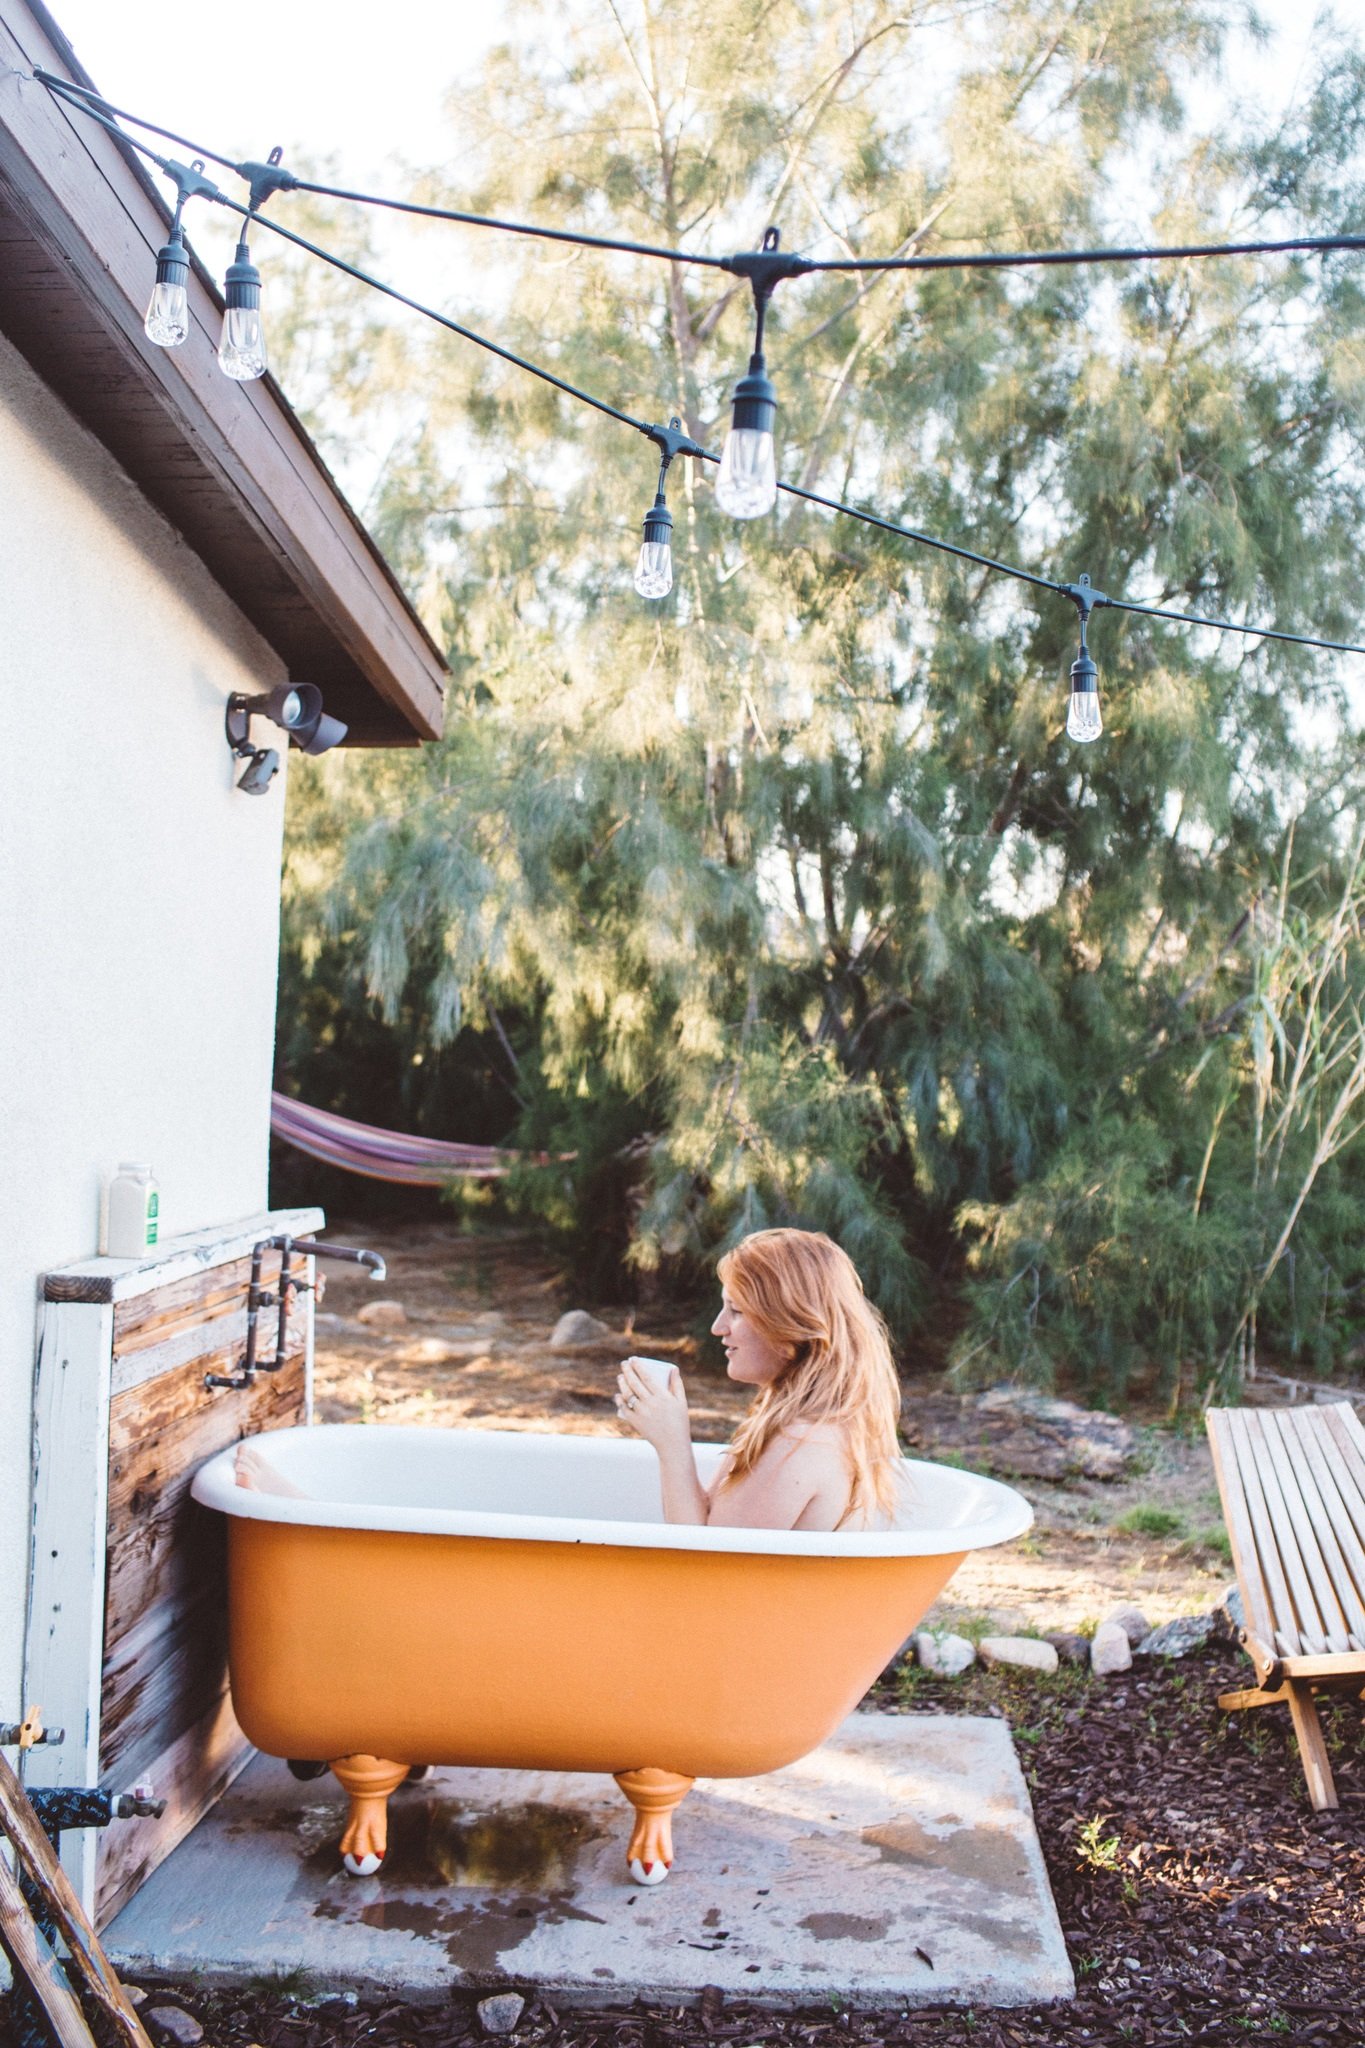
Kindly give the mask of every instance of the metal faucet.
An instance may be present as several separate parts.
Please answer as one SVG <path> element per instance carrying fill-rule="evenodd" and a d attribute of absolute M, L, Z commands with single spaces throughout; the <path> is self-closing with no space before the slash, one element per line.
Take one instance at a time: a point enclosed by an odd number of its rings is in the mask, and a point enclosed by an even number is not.
<path fill-rule="evenodd" d="M 384 1258 L 371 1250 L 342 1246 L 310 1238 L 294 1239 L 287 1234 L 263 1239 L 253 1246 L 248 1292 L 246 1349 L 236 1374 L 205 1374 L 204 1387 L 239 1389 L 252 1385 L 257 1372 L 277 1372 L 284 1363 L 288 1320 L 294 1297 L 320 1284 L 294 1275 L 292 1268 L 293 1255 L 334 1258 L 366 1266 L 375 1282 L 387 1277 Z M 278 1310 L 275 1356 L 271 1362 L 257 1362 L 257 1328 L 260 1309 L 275 1306 Z M 278 1293 L 262 1285 L 261 1272 L 264 1254 L 273 1249 L 282 1253 Z"/>

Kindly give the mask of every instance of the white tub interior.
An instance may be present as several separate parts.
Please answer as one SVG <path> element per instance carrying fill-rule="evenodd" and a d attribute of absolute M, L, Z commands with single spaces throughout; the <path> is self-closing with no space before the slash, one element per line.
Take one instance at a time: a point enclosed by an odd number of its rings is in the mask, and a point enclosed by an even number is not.
<path fill-rule="evenodd" d="M 241 1517 L 299 1524 L 531 1540 L 772 1554 L 877 1556 L 942 1554 L 994 1545 L 1020 1535 L 1032 1522 L 1032 1509 L 1017 1491 L 981 1475 L 913 1460 L 903 1460 L 906 1502 L 893 1529 L 832 1533 L 675 1526 L 663 1523 L 656 1455 L 647 1443 L 598 1436 L 384 1425 L 333 1424 L 271 1432 L 262 1445 L 280 1474 L 307 1491 L 306 1500 L 238 1488 L 233 1475 L 234 1448 L 220 1453 L 199 1470 L 192 1491 L 200 1503 Z M 708 1483 L 724 1452 L 719 1444 L 696 1446 L 700 1477 Z"/>

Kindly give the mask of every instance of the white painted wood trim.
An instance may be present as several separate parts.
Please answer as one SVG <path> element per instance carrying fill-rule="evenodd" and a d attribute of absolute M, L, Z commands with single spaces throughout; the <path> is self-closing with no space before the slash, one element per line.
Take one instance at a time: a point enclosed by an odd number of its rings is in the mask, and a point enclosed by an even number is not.
<path fill-rule="evenodd" d="M 36 1747 L 25 1753 L 23 1777 L 32 1786 L 92 1786 L 98 1782 L 107 1518 L 109 1405 L 114 1311 L 111 1304 L 46 1303 L 43 1312 L 35 1390 L 32 1572 L 26 1649 L 24 1701 L 41 1707 L 46 1725 L 66 1730 L 62 1745 Z M 93 1911 L 97 1831 L 81 1828 L 62 1836 L 62 1859 L 87 1915 Z"/>
<path fill-rule="evenodd" d="M 101 1297 L 95 1300 L 44 1299 L 34 1397 L 32 1545 L 23 1706 L 39 1704 L 46 1724 L 66 1730 L 63 1744 L 37 1747 L 24 1754 L 22 1776 L 31 1786 L 93 1786 L 99 1782 L 108 1503 L 109 1415 L 113 1391 L 114 1306 L 250 1254 L 262 1237 L 313 1234 L 326 1224 L 323 1210 L 314 1207 L 271 1212 L 170 1240 L 148 1261 L 96 1258 L 46 1276 L 45 1292 L 66 1280 Z M 62 1861 L 88 1915 L 94 1914 L 100 1830 L 69 1830 L 62 1836 Z M 304 1295 L 306 1415 L 312 1419 L 314 1296 Z M 163 1346 L 129 1359 L 134 1385 L 140 1360 L 156 1357 L 160 1371 L 167 1367 Z"/>
<path fill-rule="evenodd" d="M 306 1236 L 323 1227 L 325 1219 L 322 1209 L 314 1207 L 261 1213 L 228 1226 L 220 1225 L 169 1239 L 144 1261 L 99 1257 L 69 1266 L 45 1275 L 44 1286 L 47 1300 L 70 1299 L 75 1288 L 89 1289 L 83 1300 L 96 1296 L 102 1302 L 123 1303 L 210 1268 L 247 1256 L 262 1238 L 284 1234 Z"/>

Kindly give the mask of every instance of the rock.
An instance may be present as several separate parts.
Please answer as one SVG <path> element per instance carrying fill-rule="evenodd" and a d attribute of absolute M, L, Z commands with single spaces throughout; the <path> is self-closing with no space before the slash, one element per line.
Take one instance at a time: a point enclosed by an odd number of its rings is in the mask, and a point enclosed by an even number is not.
<path fill-rule="evenodd" d="M 477 2010 L 479 2020 L 484 2032 L 491 2035 L 509 2034 L 515 2030 L 525 2006 L 525 2001 L 520 1995 L 513 1993 L 502 1993 L 485 1998 L 478 2003 Z"/>
<path fill-rule="evenodd" d="M 1212 1615 L 1198 1615 L 1177 1618 L 1149 1633 L 1136 1647 L 1137 1654 L 1170 1658 L 1183 1656 L 1203 1646 L 1213 1633 L 1215 1625 Z"/>
<path fill-rule="evenodd" d="M 983 1637 L 978 1646 L 978 1653 L 988 1668 L 999 1666 L 1032 1670 L 1049 1675 L 1057 1672 L 1059 1659 L 1054 1647 L 1042 1639 L 1016 1636 Z"/>
<path fill-rule="evenodd" d="M 410 1355 L 419 1362 L 430 1364 L 466 1364 L 480 1354 L 483 1348 L 477 1341 L 454 1343 L 439 1337 L 429 1337 L 421 1340 L 412 1348 Z"/>
<path fill-rule="evenodd" d="M 1110 1620 L 1100 1624 L 1090 1644 L 1090 1668 L 1094 1676 L 1106 1676 L 1129 1670 L 1132 1664 L 1132 1646 L 1127 1631 L 1118 1621 Z"/>
<path fill-rule="evenodd" d="M 978 1396 L 973 1411 L 983 1425 L 984 1453 L 994 1468 L 1016 1472 L 1019 1476 L 1054 1479 L 1075 1475 L 1101 1480 L 1119 1478 L 1134 1456 L 1138 1446 L 1132 1429 L 1119 1417 L 1025 1389 L 1003 1385 Z"/>
<path fill-rule="evenodd" d="M 140 2008 L 146 2001 L 149 1995 L 142 1987 L 124 1982 L 123 1987 L 124 1994 L 130 2003 L 136 2008 Z"/>
<path fill-rule="evenodd" d="M 607 1325 L 586 1312 L 577 1310 L 567 1312 L 558 1320 L 549 1339 L 550 1348 L 563 1348 L 575 1345 L 599 1342 L 612 1334 Z"/>
<path fill-rule="evenodd" d="M 368 1327 L 388 1328 L 406 1325 L 408 1318 L 402 1303 L 394 1299 L 369 1300 L 356 1311 L 355 1320 Z"/>
<path fill-rule="evenodd" d="M 1213 1614 L 1216 1629 L 1230 1640 L 1237 1641 L 1246 1625 L 1245 1607 L 1239 1588 L 1234 1584 L 1226 1588 Z"/>
<path fill-rule="evenodd" d="M 1085 1666 L 1090 1662 L 1090 1640 L 1082 1635 L 1064 1632 L 1047 1633 L 1044 1638 L 1056 1651 L 1061 1663 L 1076 1666 Z"/>
<path fill-rule="evenodd" d="M 154 2039 L 167 2044 L 174 2044 L 174 2048 L 193 2048 L 204 2039 L 202 2027 L 189 2013 L 176 2006 L 159 2006 L 143 2012 L 143 2024 Z"/>
<path fill-rule="evenodd" d="M 956 1676 L 970 1668 L 976 1661 L 976 1652 L 970 1641 L 956 1634 L 922 1631 L 912 1637 L 916 1662 L 925 1669 L 937 1675 Z"/>
<path fill-rule="evenodd" d="M 1121 1604 L 1111 1609 L 1103 1618 L 1104 1623 L 1114 1624 L 1122 1628 L 1131 1646 L 1135 1646 L 1151 1633 L 1151 1625 L 1146 1616 L 1136 1607 Z"/>

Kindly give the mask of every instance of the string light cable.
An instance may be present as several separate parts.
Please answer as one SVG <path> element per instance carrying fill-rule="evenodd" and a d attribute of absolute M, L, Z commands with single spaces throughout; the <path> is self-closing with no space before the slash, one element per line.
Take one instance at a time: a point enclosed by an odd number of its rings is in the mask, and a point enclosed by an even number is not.
<path fill-rule="evenodd" d="M 200 197 L 241 216 L 243 224 L 234 263 L 228 273 L 220 363 L 227 374 L 243 380 L 261 375 L 267 365 L 260 319 L 260 276 L 248 253 L 247 234 L 257 225 L 469 342 L 649 439 L 661 453 L 656 497 L 647 513 L 634 581 L 641 596 L 659 599 L 672 588 L 671 526 L 664 490 L 670 464 L 679 454 L 718 465 L 717 499 L 734 517 L 753 518 L 771 509 L 778 492 L 1069 600 L 1077 609 L 1081 649 L 1072 667 L 1067 732 L 1075 742 L 1093 741 L 1101 732 L 1097 669 L 1086 640 L 1092 611 L 1111 609 L 1244 636 L 1344 653 L 1365 653 L 1361 645 L 1146 604 L 1101 592 L 1083 574 L 1076 584 L 1059 581 L 777 478 L 772 429 L 777 400 L 764 363 L 763 336 L 767 305 L 778 283 L 819 270 L 963 269 L 1208 257 L 1223 255 L 1365 249 L 1365 236 L 1304 237 L 1271 242 L 1068 252 L 1056 251 L 824 261 L 781 250 L 778 229 L 769 228 L 760 250 L 713 257 L 395 201 L 300 180 L 282 164 L 278 147 L 265 162 L 236 162 L 110 103 L 92 90 L 34 67 L 33 78 L 154 164 L 177 188 L 170 237 L 160 252 L 146 325 L 149 338 L 162 346 L 177 346 L 188 334 L 186 281 L 189 263 L 180 218 L 189 198 Z M 755 302 L 755 343 L 748 372 L 734 388 L 730 429 L 720 457 L 692 440 L 675 416 L 667 426 L 645 422 L 403 292 L 259 211 L 276 192 L 295 191 L 635 255 L 704 264 L 748 279 Z M 166 157 L 118 125 L 122 119 L 178 144 L 195 155 L 190 167 Z M 248 185 L 249 203 L 235 201 L 204 175 L 206 161 L 228 168 Z"/>

